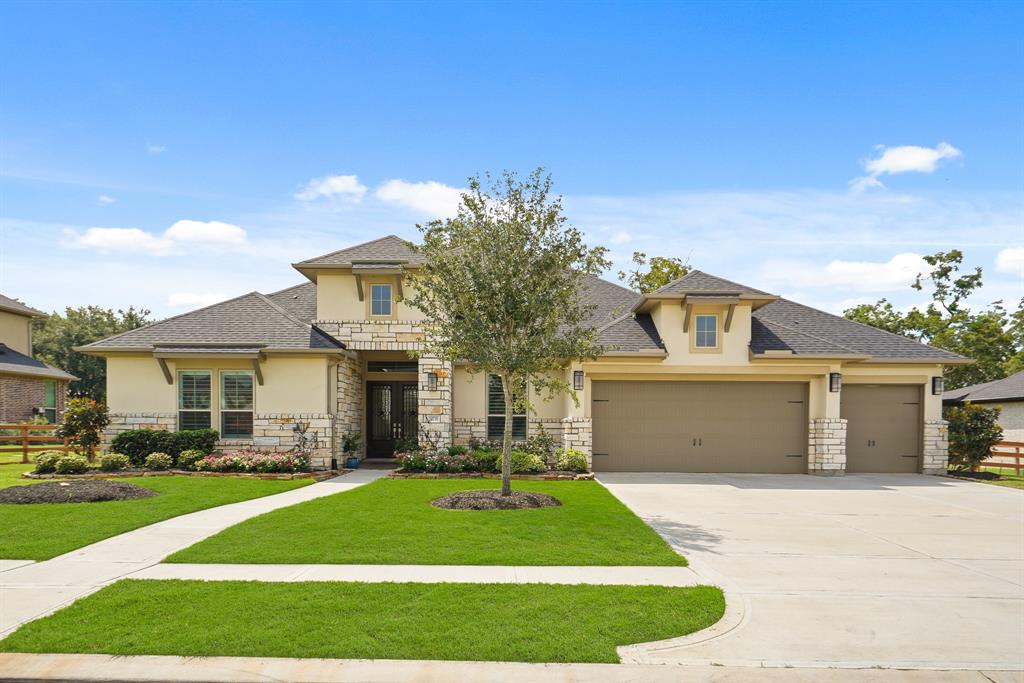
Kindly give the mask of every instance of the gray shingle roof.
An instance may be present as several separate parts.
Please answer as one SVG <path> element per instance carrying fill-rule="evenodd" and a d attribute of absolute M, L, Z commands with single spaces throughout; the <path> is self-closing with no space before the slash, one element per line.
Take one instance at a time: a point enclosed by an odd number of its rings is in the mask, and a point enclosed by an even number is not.
<path fill-rule="evenodd" d="M 640 300 L 641 296 L 632 290 L 604 280 L 596 276 L 588 275 L 583 280 L 581 297 L 584 302 L 596 306 L 588 321 L 590 325 L 599 327 L 613 320 L 620 318 L 626 313 Z"/>
<path fill-rule="evenodd" d="M 47 315 L 43 312 L 28 306 L 15 299 L 0 294 L 0 310 L 11 312 L 33 317 L 43 317 Z"/>
<path fill-rule="evenodd" d="M 728 293 L 764 296 L 774 296 L 766 292 L 696 270 L 691 270 L 688 274 L 666 285 L 651 293 L 651 295 L 666 294 L 707 293 Z"/>
<path fill-rule="evenodd" d="M 599 329 L 599 341 L 603 346 L 611 347 L 611 351 L 628 352 L 659 351 L 665 351 L 664 344 L 650 315 L 628 313 L 609 323 Z"/>
<path fill-rule="evenodd" d="M 960 355 L 923 344 L 903 336 L 891 333 L 785 299 L 780 299 L 769 303 L 753 311 L 752 336 L 752 347 L 756 323 L 760 323 L 762 329 L 757 330 L 758 342 L 768 348 L 789 348 L 796 354 L 814 354 L 823 342 L 850 353 L 870 356 L 876 359 L 893 359 L 913 361 L 956 362 L 966 360 Z"/>
<path fill-rule="evenodd" d="M 64 371 L 42 362 L 8 347 L 0 342 L 0 374 L 16 374 L 37 377 L 44 379 L 74 380 L 76 377 Z"/>
<path fill-rule="evenodd" d="M 294 264 L 296 268 L 314 266 L 350 266 L 356 263 L 402 263 L 418 265 L 424 262 L 423 254 L 410 247 L 409 242 L 394 235 L 389 235 L 378 239 L 319 256 Z"/>
<path fill-rule="evenodd" d="M 771 321 L 754 318 L 751 323 L 751 335 L 750 348 L 756 354 L 760 354 L 770 351 L 786 351 L 801 355 L 834 355 L 838 356 L 859 355 L 855 350 L 829 341 L 816 336 L 799 331 Z"/>
<path fill-rule="evenodd" d="M 1003 379 L 969 386 L 954 390 L 943 392 L 943 402 L 955 402 L 968 401 L 975 402 L 1024 400 L 1024 370 Z"/>
<path fill-rule="evenodd" d="M 310 325 L 316 318 L 316 284 L 312 282 L 306 282 L 266 295 L 269 299 L 303 322 Z"/>
<path fill-rule="evenodd" d="M 227 345 L 232 343 L 244 346 L 256 344 L 273 349 L 304 349 L 327 350 L 342 348 L 341 344 L 325 333 L 296 317 L 271 299 L 256 291 L 230 300 L 157 322 L 81 347 L 88 351 L 113 350 L 162 346 L 170 342 L 174 345 L 190 342 L 200 345 L 213 343 Z"/>

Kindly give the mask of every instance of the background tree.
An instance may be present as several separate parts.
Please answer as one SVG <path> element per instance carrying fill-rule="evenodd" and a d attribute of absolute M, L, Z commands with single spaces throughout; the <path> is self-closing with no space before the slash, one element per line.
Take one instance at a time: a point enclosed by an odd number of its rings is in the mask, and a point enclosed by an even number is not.
<path fill-rule="evenodd" d="M 72 393 L 85 395 L 98 400 L 105 399 L 106 364 L 104 359 L 75 352 L 74 347 L 86 344 L 139 327 L 149 322 L 150 311 L 131 307 L 127 311 L 107 309 L 95 306 L 74 308 L 66 307 L 64 315 L 54 312 L 46 317 L 33 321 L 33 344 L 35 357 L 77 376 L 79 380 L 72 382 L 69 387 Z"/>
<path fill-rule="evenodd" d="M 949 389 L 1004 378 L 1024 365 L 1024 299 L 1013 312 L 1008 312 L 1001 301 L 994 302 L 985 310 L 974 312 L 966 304 L 967 298 L 982 288 L 982 269 L 978 268 L 968 274 L 959 274 L 963 256 L 958 249 L 923 257 L 933 270 L 918 275 L 912 287 L 921 292 L 927 285 L 932 291 L 932 302 L 924 310 L 914 307 L 904 314 L 884 298 L 873 304 L 863 304 L 844 311 L 847 318 L 914 339 L 977 360 L 973 365 L 950 366 L 945 370 Z"/>
<path fill-rule="evenodd" d="M 674 257 L 663 257 L 655 256 L 648 259 L 644 252 L 634 251 L 632 258 L 635 268 L 630 271 L 619 271 L 618 275 L 620 280 L 625 282 L 632 289 L 642 294 L 650 293 L 685 275 L 691 270 L 681 259 Z"/>
<path fill-rule="evenodd" d="M 507 171 L 499 179 L 471 177 L 456 217 L 419 226 L 423 236 L 424 266 L 411 276 L 412 293 L 407 302 L 423 312 L 428 332 L 423 351 L 448 361 L 468 361 L 470 371 L 496 374 L 502 381 L 505 412 L 502 460 L 502 495 L 511 495 L 511 452 L 513 413 L 516 402 L 529 403 L 529 392 L 515 390 L 529 384 L 549 399 L 564 391 L 576 397 L 564 379 L 564 367 L 571 361 L 597 358 L 601 350 L 595 330 L 583 324 L 592 308 L 580 298 L 583 276 L 600 273 L 608 266 L 604 248 L 588 248 L 579 231 L 566 223 L 560 197 L 551 197 L 552 179 L 539 168 L 524 180 Z"/>
<path fill-rule="evenodd" d="M 949 422 L 949 461 L 951 468 L 959 470 L 970 470 L 990 456 L 992 447 L 1001 441 L 1003 433 L 998 421 L 1000 410 L 999 406 L 990 408 L 968 402 L 961 406 L 949 406 L 944 411 L 944 416 Z"/>

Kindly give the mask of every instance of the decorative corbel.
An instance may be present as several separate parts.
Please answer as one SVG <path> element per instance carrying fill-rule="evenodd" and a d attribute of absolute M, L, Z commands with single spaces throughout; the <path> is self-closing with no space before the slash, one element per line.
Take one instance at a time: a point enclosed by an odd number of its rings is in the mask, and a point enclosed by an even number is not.
<path fill-rule="evenodd" d="M 173 375 L 170 371 L 167 364 L 166 359 L 160 357 L 156 359 L 161 369 L 165 379 L 168 385 L 173 385 Z"/>
<path fill-rule="evenodd" d="M 357 273 L 354 275 L 357 291 L 358 299 L 361 303 L 364 299 L 363 287 L 361 274 Z"/>
<path fill-rule="evenodd" d="M 257 358 L 252 358 L 252 363 L 255 376 L 259 385 L 262 386 L 264 385 L 264 379 L 260 362 L 260 357 L 255 357 Z"/>
<path fill-rule="evenodd" d="M 734 311 L 736 307 L 736 304 L 729 304 L 724 325 L 724 332 L 728 333 L 730 331 L 731 323 L 733 319 Z"/>
<path fill-rule="evenodd" d="M 683 306 L 684 310 L 683 329 L 683 333 L 688 333 L 692 314 L 693 305 L 689 303 L 684 303 Z"/>

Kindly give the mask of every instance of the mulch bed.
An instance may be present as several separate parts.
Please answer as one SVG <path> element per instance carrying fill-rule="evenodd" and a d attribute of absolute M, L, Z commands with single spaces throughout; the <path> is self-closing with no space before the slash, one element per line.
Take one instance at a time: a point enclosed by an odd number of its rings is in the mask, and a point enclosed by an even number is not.
<path fill-rule="evenodd" d="M 991 480 L 997 480 L 1001 479 L 1001 475 L 998 473 L 983 471 L 976 472 L 951 470 L 947 472 L 948 476 L 966 479 Z"/>
<path fill-rule="evenodd" d="M 453 510 L 494 510 L 527 509 L 562 506 L 561 500 L 547 494 L 521 491 L 513 491 L 510 496 L 502 496 L 499 490 L 476 490 L 456 492 L 435 500 L 430 504 L 439 508 Z"/>
<path fill-rule="evenodd" d="M 0 504 L 33 504 L 78 503 L 139 499 L 159 495 L 154 491 L 131 483 L 99 480 L 88 480 L 71 482 L 47 482 L 31 485 L 10 487 L 0 491 Z"/>
<path fill-rule="evenodd" d="M 341 475 L 353 471 L 348 469 L 334 470 L 321 470 L 310 472 L 282 473 L 211 472 L 171 469 L 166 470 L 132 469 L 109 472 L 95 470 L 82 474 L 73 475 L 63 474 L 41 474 L 30 472 L 23 473 L 21 478 L 42 480 L 51 479 L 74 480 L 97 480 L 122 477 L 179 476 L 198 477 L 225 477 L 276 480 L 311 479 L 319 481 Z"/>
<path fill-rule="evenodd" d="M 460 473 L 438 473 L 410 472 L 396 469 L 389 474 L 389 478 L 402 479 L 500 479 L 502 475 L 494 473 L 466 472 Z M 553 481 L 586 480 L 594 480 L 594 473 L 590 472 L 584 473 L 579 473 L 568 471 L 551 471 L 541 474 L 511 474 L 511 480 Z"/>

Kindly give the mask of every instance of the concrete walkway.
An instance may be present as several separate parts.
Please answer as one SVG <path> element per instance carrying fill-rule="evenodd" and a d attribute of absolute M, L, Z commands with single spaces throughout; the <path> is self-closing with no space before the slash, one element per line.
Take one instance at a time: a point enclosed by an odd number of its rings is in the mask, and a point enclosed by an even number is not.
<path fill-rule="evenodd" d="M 157 564 L 169 555 L 250 518 L 284 507 L 349 490 L 387 475 L 387 470 L 360 469 L 342 476 L 282 493 L 226 505 L 183 515 L 115 536 L 46 561 L 29 563 L 9 562 L 0 567 L 0 639 L 20 625 L 51 613 L 80 597 L 91 593 L 117 580 Z"/>
<path fill-rule="evenodd" d="M 669 641 L 624 647 L 619 650 L 624 662 L 735 666 L 864 667 L 1005 670 L 1024 670 L 1024 492 L 979 483 L 916 475 L 851 475 L 829 478 L 796 475 L 604 474 L 598 479 L 689 559 L 692 570 L 726 591 L 728 608 L 743 612 L 715 634 L 704 633 Z"/>
<path fill-rule="evenodd" d="M 264 683 L 268 681 L 301 681 L 307 683 L 395 683 L 401 681 L 415 681 L 419 683 L 448 683 L 453 680 L 493 683 L 796 683 L 1024 683 L 1024 678 L 1019 673 L 992 671 L 922 671 L 866 669 L 735 668 L 715 666 L 683 666 L 612 664 L 547 664 L 397 660 L 346 660 L 267 658 L 140 656 L 0 654 L 0 681 L 162 681 L 182 683 Z"/>
<path fill-rule="evenodd" d="M 159 564 L 132 574 L 131 579 L 179 579 L 219 581 L 224 580 L 250 580 L 276 582 L 321 581 L 449 583 L 535 583 L 623 585 L 695 586 L 707 582 L 687 567 L 629 566 L 492 566 L 470 565 L 337 565 L 295 564 L 285 565 L 263 564 Z"/>

